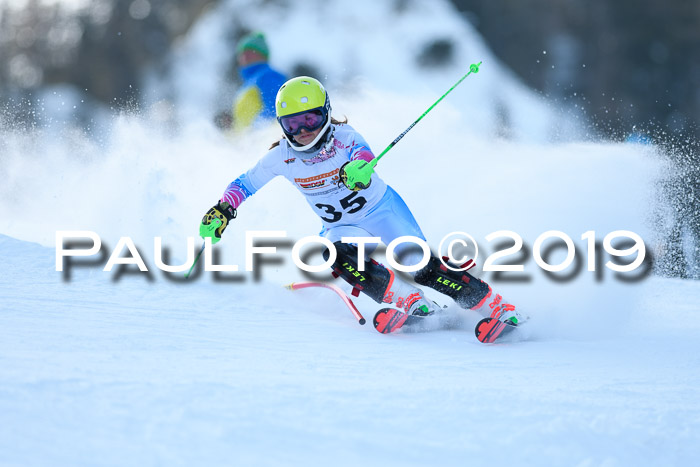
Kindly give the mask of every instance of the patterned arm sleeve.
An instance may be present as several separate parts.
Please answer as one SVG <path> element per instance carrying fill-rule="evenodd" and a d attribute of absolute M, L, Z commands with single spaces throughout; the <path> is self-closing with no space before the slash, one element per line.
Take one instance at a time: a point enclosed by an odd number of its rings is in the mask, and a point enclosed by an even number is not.
<path fill-rule="evenodd" d="M 234 208 L 238 208 L 243 201 L 255 192 L 246 187 L 245 180 L 247 175 L 243 174 L 228 185 L 220 200 L 222 202 L 227 202 Z"/>
<path fill-rule="evenodd" d="M 350 160 L 361 160 L 369 162 L 375 158 L 374 154 L 373 154 L 365 140 L 358 134 L 353 142 L 351 149 L 351 153 Z"/>

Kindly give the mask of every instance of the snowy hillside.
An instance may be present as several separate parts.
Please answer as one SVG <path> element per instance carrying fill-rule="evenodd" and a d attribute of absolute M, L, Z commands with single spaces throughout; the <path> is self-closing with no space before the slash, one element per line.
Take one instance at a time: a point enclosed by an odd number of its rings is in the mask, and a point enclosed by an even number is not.
<path fill-rule="evenodd" d="M 511 72 L 499 62 L 470 24 L 446 0 L 401 2 L 362 0 L 354 1 L 351 8 L 341 2 L 313 0 L 304 3 L 303 9 L 293 2 L 260 2 L 248 0 L 226 0 L 206 14 L 174 55 L 170 87 L 164 85 L 162 77 L 154 78 L 152 96 L 161 96 L 164 89 L 169 90 L 167 96 L 175 100 L 179 114 L 188 118 L 211 118 L 212 109 L 222 109 L 221 100 L 231 101 L 225 81 L 234 45 L 228 40 L 237 29 L 265 31 L 271 51 L 271 63 L 288 75 L 299 65 L 314 71 L 335 96 L 346 95 L 354 101 L 358 94 L 366 96 L 363 107 L 369 115 L 381 113 L 386 123 L 400 115 L 417 115 L 468 71 L 471 63 L 483 62 L 488 79 L 471 80 L 463 85 L 458 95 L 451 96 L 450 105 L 459 110 L 472 133 L 486 135 L 504 135 L 524 141 L 543 141 L 567 139 L 582 130 L 579 120 L 584 114 L 564 112 L 521 84 Z M 435 42 L 451 44 L 443 62 L 422 67 L 420 58 Z M 374 92 L 393 95 L 411 113 L 406 113 L 382 100 L 373 99 Z M 398 120 L 392 128 L 398 135 L 408 124 Z M 335 104 L 336 113 L 354 118 L 357 112 L 349 113 Z M 430 52 L 429 59 L 438 60 L 437 52 Z"/>
<path fill-rule="evenodd" d="M 411 7 L 386 22 L 388 2 L 355 2 L 356 18 L 342 8 L 275 9 L 276 2 L 245 2 L 238 0 L 204 17 L 175 57 L 175 106 L 182 120 L 175 130 L 152 113 L 112 118 L 106 138 L 95 142 L 79 133 L 46 128 L 25 132 L 5 130 L 0 140 L 0 465 L 533 465 L 694 465 L 700 453 L 700 322 L 697 318 L 700 285 L 695 282 L 616 274 L 604 265 L 612 257 L 599 251 L 596 272 L 588 271 L 587 231 L 600 243 L 609 232 L 624 230 L 640 235 L 652 255 L 658 248 L 651 221 L 657 183 L 666 171 L 650 146 L 557 140 L 559 113 L 516 82 L 469 27 L 442 2 L 406 2 Z M 165 275 L 155 267 L 154 237 L 162 237 L 174 263 L 185 262 L 187 237 L 197 237 L 199 221 L 228 183 L 254 163 L 281 133 L 273 126 L 231 140 L 214 128 L 207 110 L 220 88 L 213 80 L 225 50 L 219 40 L 227 13 L 247 5 L 251 28 L 267 25 L 276 63 L 291 67 L 304 51 L 302 43 L 314 44 L 308 55 L 326 76 L 336 116 L 345 115 L 379 153 L 477 60 L 485 63 L 381 160 L 376 171 L 403 196 L 434 249 L 448 232 L 465 231 L 478 240 L 480 268 L 496 249 L 488 234 L 508 229 L 521 236 L 528 251 L 503 259 L 524 264 L 524 272 L 503 277 L 488 271 L 482 276 L 532 317 L 522 342 L 481 345 L 472 333 L 477 318 L 431 290 L 427 295 L 447 305 L 455 329 L 385 336 L 357 323 L 336 296 L 326 290 L 286 291 L 281 285 L 306 278 L 291 262 L 289 245 L 278 245 L 277 261 L 262 264 L 259 277 L 244 271 L 219 277 L 201 271 L 186 282 L 180 274 Z M 223 263 L 244 266 L 245 231 L 286 230 L 289 242 L 318 233 L 321 224 L 294 188 L 279 178 L 248 199 L 216 248 Z M 102 237 L 104 257 L 76 259 L 70 274 L 55 272 L 55 235 L 58 230 L 90 230 Z M 551 229 L 567 234 L 576 245 L 575 263 L 551 277 L 534 263 L 535 239 Z M 458 61 L 438 72 L 423 71 L 412 64 L 417 45 L 444 34 L 456 40 Z M 151 273 L 134 268 L 102 272 L 108 256 L 122 237 L 131 236 Z M 496 137 L 502 106 L 507 106 L 512 139 Z M 355 302 L 369 321 L 378 305 L 361 296 Z M 548 260 L 553 265 L 565 259 L 559 249 Z"/>

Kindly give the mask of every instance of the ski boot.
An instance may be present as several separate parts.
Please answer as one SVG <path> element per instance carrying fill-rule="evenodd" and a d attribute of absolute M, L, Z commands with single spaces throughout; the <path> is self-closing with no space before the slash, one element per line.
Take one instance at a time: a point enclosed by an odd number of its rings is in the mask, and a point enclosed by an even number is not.
<path fill-rule="evenodd" d="M 449 269 L 437 257 L 431 257 L 427 265 L 416 273 L 415 280 L 418 284 L 430 287 L 450 297 L 463 308 L 476 311 L 486 318 L 493 318 L 513 325 L 517 325 L 526 320 L 526 317 L 517 312 L 514 305 L 506 303 L 501 295 L 493 293 L 490 285 L 466 272 L 476 265 L 471 261 L 462 266 L 463 270 L 457 271 Z M 447 258 L 442 259 L 447 263 Z"/>
<path fill-rule="evenodd" d="M 382 308 L 375 316 L 374 326 L 382 333 L 392 332 L 406 324 L 412 325 L 442 309 L 439 305 L 426 299 L 421 290 L 407 283 L 400 278 L 395 276 L 394 272 L 371 259 L 364 262 L 364 271 L 360 272 L 357 260 L 357 247 L 336 241 L 337 258 L 332 267 L 334 277 L 341 277 L 353 286 L 352 295 L 357 296 L 362 292 L 378 303 L 393 304 L 398 309 L 390 308 Z M 324 254 L 325 259 L 329 258 Z"/>
<path fill-rule="evenodd" d="M 517 326 L 530 318 L 518 312 L 515 306 L 506 302 L 500 294 L 494 294 L 490 291 L 488 295 L 485 297 L 484 301 L 472 309 L 486 318 L 492 318 L 514 326 Z"/>

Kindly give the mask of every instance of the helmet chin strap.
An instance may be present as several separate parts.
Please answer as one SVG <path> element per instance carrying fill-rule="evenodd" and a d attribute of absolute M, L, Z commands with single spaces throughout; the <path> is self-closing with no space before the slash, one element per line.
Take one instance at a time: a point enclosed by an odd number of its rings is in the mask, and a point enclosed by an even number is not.
<path fill-rule="evenodd" d="M 327 135 L 325 145 L 324 143 L 324 148 L 326 151 L 330 151 L 333 145 L 335 126 L 331 125 Z"/>
<path fill-rule="evenodd" d="M 331 124 L 331 119 L 329 114 L 327 122 L 318 134 L 314 140 L 309 143 L 305 145 L 301 146 L 291 137 L 284 133 L 284 135 L 288 142 L 291 148 L 299 152 L 303 152 L 311 149 L 318 144 L 321 138 L 326 137 L 325 148 L 328 151 L 332 146 L 334 129 Z"/>

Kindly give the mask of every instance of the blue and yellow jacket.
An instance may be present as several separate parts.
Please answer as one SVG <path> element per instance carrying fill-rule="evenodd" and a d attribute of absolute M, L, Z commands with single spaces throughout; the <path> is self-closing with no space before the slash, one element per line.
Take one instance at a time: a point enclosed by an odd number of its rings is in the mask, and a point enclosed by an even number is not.
<path fill-rule="evenodd" d="M 233 125 L 236 130 L 263 123 L 275 118 L 275 100 L 278 90 L 287 80 L 285 76 L 270 67 L 267 62 L 253 64 L 240 69 L 240 75 L 244 83 L 236 95 L 233 106 Z"/>

